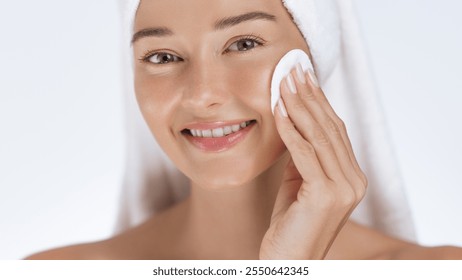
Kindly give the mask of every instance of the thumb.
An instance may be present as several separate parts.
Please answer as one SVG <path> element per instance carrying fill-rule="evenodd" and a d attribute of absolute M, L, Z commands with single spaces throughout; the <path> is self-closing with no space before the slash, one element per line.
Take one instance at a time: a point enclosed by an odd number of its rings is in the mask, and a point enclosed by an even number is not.
<path fill-rule="evenodd" d="M 297 200 L 297 195 L 303 181 L 303 179 L 297 169 L 291 157 L 286 167 L 283 177 L 282 182 L 277 195 L 274 208 L 273 210 L 272 219 L 273 220 L 279 216 L 284 214 L 293 202 Z"/>

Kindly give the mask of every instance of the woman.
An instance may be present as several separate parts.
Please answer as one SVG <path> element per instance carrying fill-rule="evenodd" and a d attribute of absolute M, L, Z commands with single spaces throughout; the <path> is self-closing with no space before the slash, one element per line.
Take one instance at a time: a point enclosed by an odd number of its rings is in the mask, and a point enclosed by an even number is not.
<path fill-rule="evenodd" d="M 136 97 L 143 117 L 160 146 L 179 169 L 190 179 L 191 193 L 185 200 L 151 217 L 147 221 L 108 240 L 58 249 L 34 255 L 29 258 L 102 259 L 336 259 L 462 258 L 461 249 L 452 247 L 425 248 L 384 234 L 349 220 L 350 215 L 365 194 L 368 180 L 358 164 L 345 127 L 327 100 L 320 86 L 327 77 L 321 69 L 305 73 L 297 66 L 281 84 L 281 97 L 273 115 L 268 104 L 272 70 L 282 56 L 291 49 L 301 49 L 310 54 L 310 47 L 280 0 L 233 1 L 181 0 L 176 1 L 142 0 L 137 10 L 132 38 Z"/>

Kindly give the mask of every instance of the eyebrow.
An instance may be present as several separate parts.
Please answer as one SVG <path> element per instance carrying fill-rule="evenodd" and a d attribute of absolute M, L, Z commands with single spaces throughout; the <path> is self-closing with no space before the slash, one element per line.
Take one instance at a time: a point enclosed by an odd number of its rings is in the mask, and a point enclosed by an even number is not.
<path fill-rule="evenodd" d="M 216 30 L 222 30 L 239 24 L 243 22 L 254 20 L 259 20 L 276 21 L 276 16 L 263 12 L 258 11 L 256 12 L 251 12 L 239 15 L 226 18 L 219 20 L 215 23 L 214 28 Z"/>
<path fill-rule="evenodd" d="M 163 37 L 170 36 L 174 34 L 171 30 L 165 27 L 157 27 L 153 28 L 146 28 L 139 31 L 134 34 L 132 40 L 132 44 L 136 42 L 138 40 L 145 37 Z"/>
<path fill-rule="evenodd" d="M 221 30 L 229 28 L 247 21 L 258 20 L 264 20 L 276 22 L 276 16 L 260 11 L 251 12 L 235 16 L 233 16 L 221 19 L 215 22 L 214 27 L 215 30 Z M 173 35 L 175 33 L 167 27 L 155 27 L 153 28 L 146 28 L 139 31 L 134 34 L 132 38 L 132 44 L 142 38 L 149 37 L 164 37 Z"/>

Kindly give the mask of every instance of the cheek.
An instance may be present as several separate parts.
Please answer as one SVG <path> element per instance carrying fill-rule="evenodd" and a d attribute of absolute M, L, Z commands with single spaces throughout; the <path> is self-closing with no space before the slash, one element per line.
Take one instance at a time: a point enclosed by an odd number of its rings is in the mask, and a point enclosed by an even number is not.
<path fill-rule="evenodd" d="M 167 124 L 171 124 L 173 117 L 174 108 L 176 100 L 174 94 L 172 94 L 173 87 L 171 82 L 167 79 L 153 77 L 149 75 L 140 75 L 135 77 L 135 89 L 137 101 L 141 112 L 151 131 L 159 143 L 160 144 L 164 142 L 170 130 Z"/>
<path fill-rule="evenodd" d="M 262 116 L 267 116 L 269 112 L 271 115 L 270 104 L 270 88 L 272 75 L 274 66 L 272 61 L 268 60 L 262 60 L 256 61 L 254 60 L 250 62 L 244 62 L 240 65 L 232 65 L 228 71 L 229 83 L 232 87 L 231 92 L 253 111 Z"/>
<path fill-rule="evenodd" d="M 282 141 L 279 136 L 271 109 L 271 95 L 270 90 L 271 84 L 271 80 L 276 62 L 271 59 L 260 59 L 247 63 L 246 67 L 236 68 L 233 73 L 229 74 L 235 79 L 229 84 L 237 85 L 234 91 L 244 105 L 245 104 L 251 111 L 256 119 L 261 130 L 261 142 L 269 145 L 273 144 L 277 146 L 281 146 Z M 245 71 L 240 70 L 245 68 Z"/>
<path fill-rule="evenodd" d="M 252 139 L 244 149 L 238 151 L 243 154 L 235 154 L 229 157 L 229 160 L 224 160 L 209 166 L 198 174 L 210 174 L 206 177 L 211 183 L 211 179 L 215 177 L 218 186 L 225 181 L 234 182 L 229 185 L 239 185 L 248 182 L 272 166 L 283 155 L 286 150 L 277 130 L 271 109 L 270 94 L 270 88 L 273 71 L 276 62 L 269 59 L 260 59 L 259 61 L 243 62 L 239 65 L 228 65 L 225 78 L 229 93 L 230 91 L 239 101 L 239 107 L 245 108 L 248 113 L 247 117 L 256 118 L 258 125 L 256 131 L 256 137 Z M 225 170 L 233 170 L 236 172 L 230 173 Z M 200 182 L 202 178 L 195 178 Z"/>

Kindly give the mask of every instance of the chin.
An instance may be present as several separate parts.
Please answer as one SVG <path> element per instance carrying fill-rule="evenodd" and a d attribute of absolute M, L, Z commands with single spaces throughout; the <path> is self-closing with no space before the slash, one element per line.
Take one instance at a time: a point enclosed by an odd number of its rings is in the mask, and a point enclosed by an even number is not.
<path fill-rule="evenodd" d="M 284 149 L 282 152 L 274 154 L 265 158 L 265 161 L 257 159 L 265 157 L 248 157 L 247 160 L 241 160 L 237 162 L 216 162 L 213 164 L 208 164 L 193 171 L 186 173 L 189 178 L 195 185 L 207 190 L 216 191 L 236 190 L 240 188 L 244 188 L 255 182 L 262 174 L 271 175 L 268 173 L 277 173 L 278 166 L 284 154 Z"/>
<path fill-rule="evenodd" d="M 250 183 L 258 174 L 253 175 L 249 174 L 243 174 L 239 171 L 235 171 L 234 174 L 227 174 L 227 176 L 219 176 L 216 174 L 212 174 L 208 173 L 201 176 L 193 176 L 193 178 L 189 178 L 194 182 L 195 185 L 202 187 L 201 188 L 213 191 L 222 191 L 233 190 L 238 189 Z"/>

